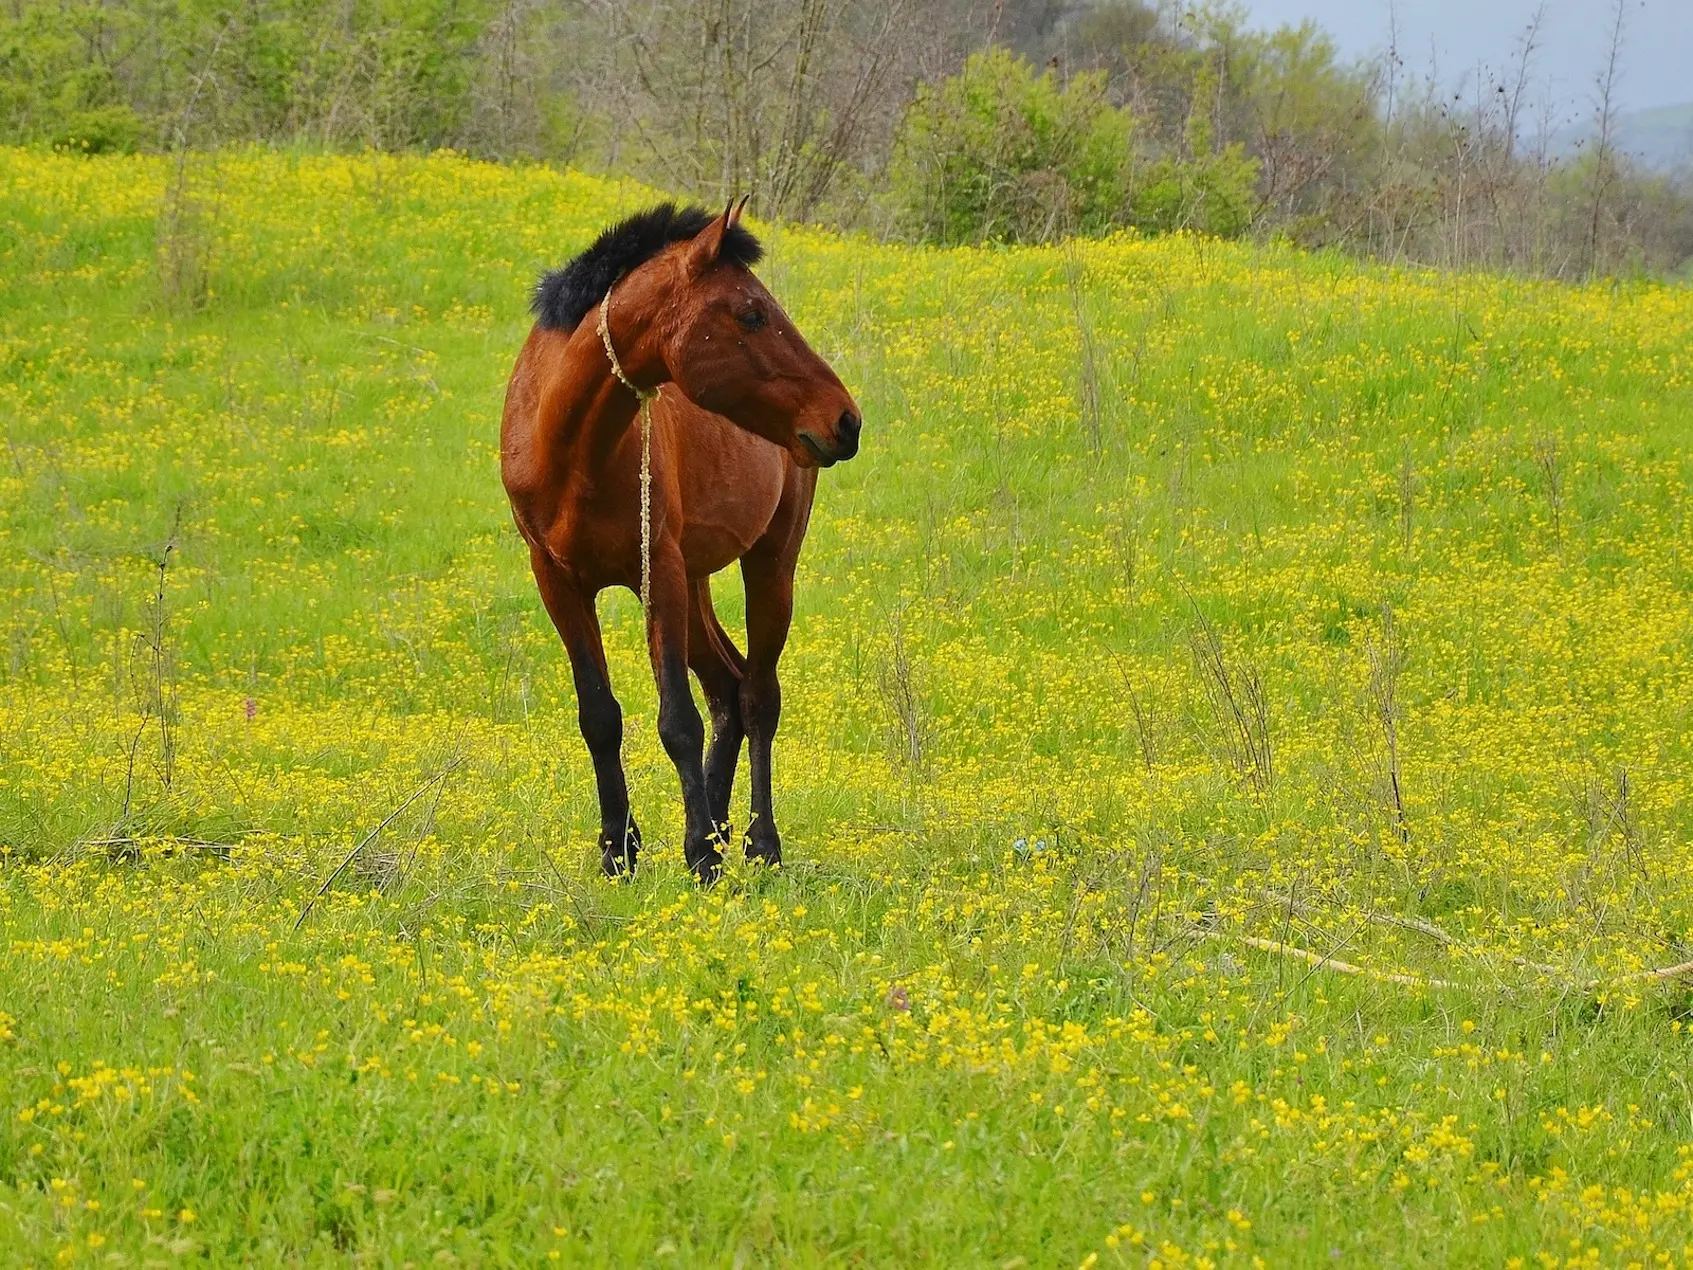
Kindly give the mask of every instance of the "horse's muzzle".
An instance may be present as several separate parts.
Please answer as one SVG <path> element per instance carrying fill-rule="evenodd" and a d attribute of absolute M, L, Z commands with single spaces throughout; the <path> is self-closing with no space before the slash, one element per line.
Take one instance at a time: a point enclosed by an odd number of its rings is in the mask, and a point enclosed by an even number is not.
<path fill-rule="evenodd" d="M 801 431 L 797 433 L 798 439 L 821 467 L 828 467 L 838 462 L 850 459 L 858 452 L 862 422 L 859 416 L 849 410 L 843 411 L 835 426 L 835 438 L 833 444 L 827 444 L 811 432 Z"/>
<path fill-rule="evenodd" d="M 837 461 L 843 461 L 854 457 L 858 451 L 862 422 L 859 416 L 849 410 L 843 412 L 837 422 L 836 432 L 837 440 Z"/>

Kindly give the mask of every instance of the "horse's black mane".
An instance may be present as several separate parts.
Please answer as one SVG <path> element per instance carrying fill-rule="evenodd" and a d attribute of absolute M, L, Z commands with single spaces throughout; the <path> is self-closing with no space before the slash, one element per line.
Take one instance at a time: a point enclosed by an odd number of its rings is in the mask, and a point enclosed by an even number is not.
<path fill-rule="evenodd" d="M 601 233 L 589 247 L 564 266 L 543 275 L 532 292 L 531 309 L 543 328 L 573 330 L 590 310 L 595 307 L 620 276 L 646 262 L 670 244 L 691 239 L 713 222 L 715 215 L 698 206 L 679 207 L 671 202 L 664 202 L 623 219 Z M 749 268 L 762 257 L 762 246 L 750 231 L 736 224 L 727 234 L 722 249 L 723 258 Z"/>

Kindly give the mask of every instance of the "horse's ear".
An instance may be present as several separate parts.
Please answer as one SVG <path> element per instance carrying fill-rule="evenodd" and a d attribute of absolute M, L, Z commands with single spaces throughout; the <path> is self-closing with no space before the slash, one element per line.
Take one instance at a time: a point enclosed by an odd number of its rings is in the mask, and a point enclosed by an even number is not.
<path fill-rule="evenodd" d="M 738 219 L 739 212 L 732 199 L 726 206 L 722 214 L 692 239 L 689 255 L 690 268 L 697 273 L 709 268 L 718 262 L 727 235 Z"/>
<path fill-rule="evenodd" d="M 726 228 L 731 229 L 739 225 L 743 213 L 750 199 L 750 194 L 743 194 L 738 201 L 732 205 L 732 210 L 729 216 Z"/>

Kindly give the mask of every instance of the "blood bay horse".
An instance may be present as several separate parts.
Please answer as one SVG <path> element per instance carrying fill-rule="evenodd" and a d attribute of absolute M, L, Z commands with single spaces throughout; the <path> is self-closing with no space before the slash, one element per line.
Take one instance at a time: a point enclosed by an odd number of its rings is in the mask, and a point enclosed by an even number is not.
<path fill-rule="evenodd" d="M 735 771 L 744 738 L 751 748 L 751 814 L 744 845 L 748 858 L 780 862 L 780 839 L 772 816 L 771 749 L 781 707 L 777 668 L 791 622 L 795 568 L 813 504 L 818 469 L 856 454 L 862 418 L 845 387 L 750 270 L 763 251 L 739 219 L 746 199 L 717 215 L 663 203 L 614 225 L 566 266 L 541 278 L 532 298 L 536 321 L 509 379 L 502 423 L 501 474 L 544 603 L 571 659 L 582 733 L 594 765 L 600 805 L 602 865 L 609 876 L 633 870 L 640 843 L 621 762 L 622 712 L 610 685 L 594 599 L 609 585 L 638 589 L 642 579 L 641 440 L 634 427 L 641 393 L 658 391 L 651 410 L 650 595 L 646 636 L 659 699 L 658 734 L 679 775 L 685 811 L 684 860 L 703 882 L 720 870 Z M 739 559 L 746 596 L 747 651 L 742 657 L 712 610 L 708 577 Z M 713 719 L 709 755 L 686 677 L 697 676 Z"/>

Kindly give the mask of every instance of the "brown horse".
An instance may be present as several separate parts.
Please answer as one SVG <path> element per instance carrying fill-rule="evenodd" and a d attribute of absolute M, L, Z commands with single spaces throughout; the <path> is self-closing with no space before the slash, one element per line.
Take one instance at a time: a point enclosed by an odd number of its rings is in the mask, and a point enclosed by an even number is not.
<path fill-rule="evenodd" d="M 659 697 L 658 734 L 680 777 L 685 813 L 684 858 L 703 882 L 718 875 L 742 739 L 750 743 L 752 792 L 747 857 L 779 863 L 780 842 L 771 807 L 771 749 L 781 707 L 777 665 L 790 628 L 795 565 L 809 520 L 819 468 L 855 455 L 862 421 L 852 397 L 750 270 L 763 253 L 739 219 L 745 199 L 717 215 L 664 203 L 612 226 L 570 264 L 540 280 L 532 305 L 537 318 L 509 380 L 502 424 L 502 477 L 543 601 L 572 661 L 581 730 L 594 764 L 600 803 L 602 864 L 608 875 L 632 871 L 640 843 L 621 762 L 622 713 L 609 681 L 594 599 L 607 586 L 639 587 L 642 575 L 639 392 L 660 390 L 651 412 L 651 571 L 647 637 Z M 744 658 L 719 624 L 711 606 L 709 576 L 739 559 L 746 593 L 747 649 Z M 700 683 L 714 723 L 709 755 L 686 677 L 691 667 Z"/>

